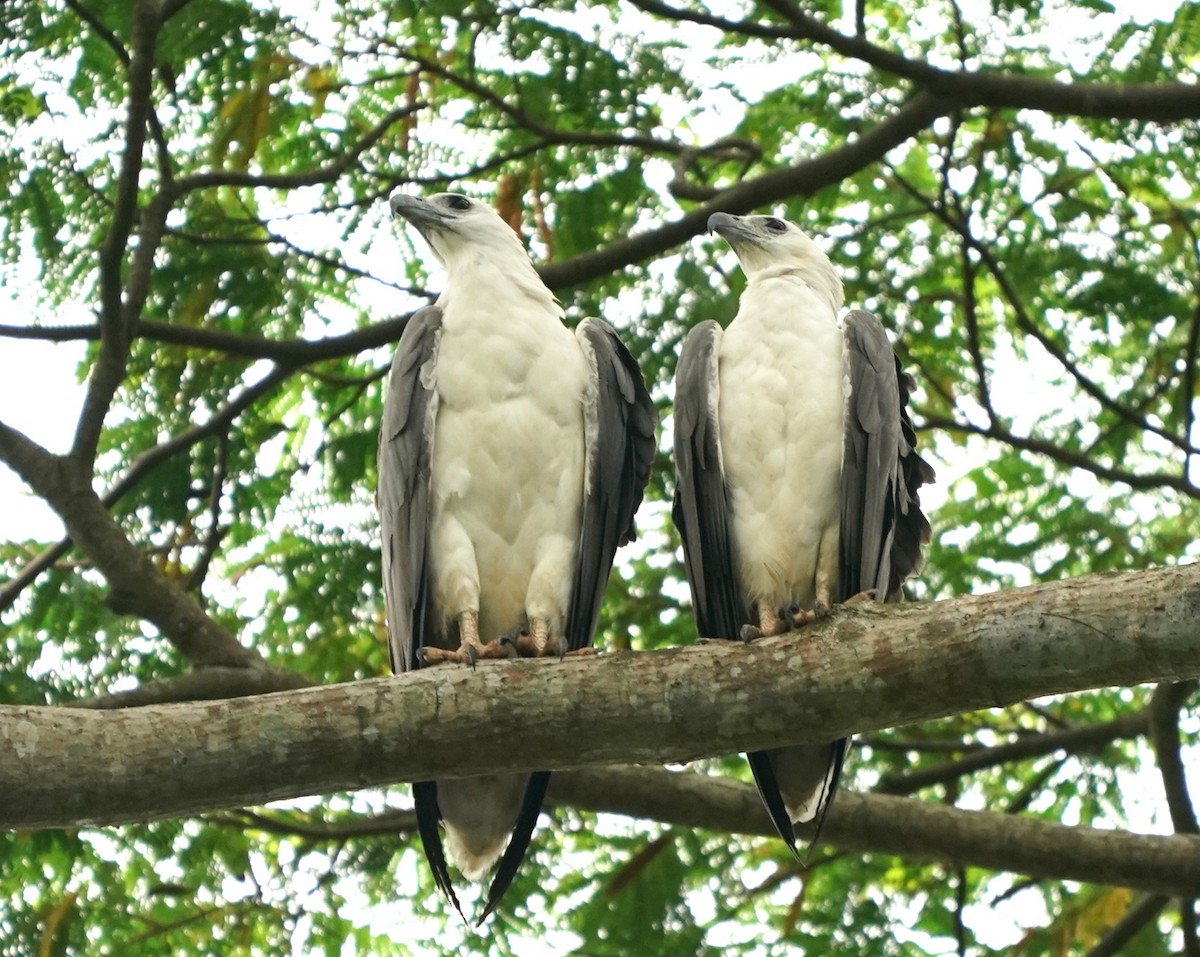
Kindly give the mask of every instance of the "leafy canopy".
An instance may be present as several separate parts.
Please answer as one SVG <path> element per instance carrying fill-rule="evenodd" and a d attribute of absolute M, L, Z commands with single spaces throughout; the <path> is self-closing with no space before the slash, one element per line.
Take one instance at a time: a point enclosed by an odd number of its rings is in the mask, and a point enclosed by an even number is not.
<path fill-rule="evenodd" d="M 8 276 L 33 275 L 1 332 L 12 355 L 39 338 L 76 351 L 87 392 L 71 465 L 165 585 L 194 596 L 232 645 L 186 644 L 118 581 L 131 560 L 82 536 L 82 519 L 47 491 L 81 548 L 40 540 L 0 544 L 4 624 L 0 703 L 57 705 L 164 685 L 215 661 L 266 661 L 307 682 L 343 681 L 386 673 L 373 498 L 382 377 L 403 317 L 438 291 L 427 253 L 385 216 L 389 192 L 457 189 L 490 199 L 525 237 L 571 317 L 606 315 L 632 347 L 667 416 L 679 340 L 700 318 L 729 318 L 742 281 L 726 251 L 703 235 L 708 212 L 779 208 L 823 241 L 844 275 L 848 302 L 880 313 L 917 381 L 922 443 L 942 475 L 927 571 L 911 588 L 922 599 L 1195 558 L 1200 245 L 1196 221 L 1200 4 L 1186 1 L 1153 17 L 1099 0 L 994 0 L 988 3 L 737 3 L 717 15 L 688 0 L 522 4 L 358 0 L 301 11 L 236 0 L 64 1 L 5 6 L 0 61 L 0 250 Z M 0 834 L 0 954 L 562 953 L 965 953 L 1082 954 L 1131 914 L 1147 927 L 1123 953 L 1165 955 L 1196 928 L 1188 908 L 1151 910 L 1129 891 L 819 848 L 805 873 L 776 841 L 554 809 L 499 918 L 479 936 L 447 923 L 398 789 L 134 827 Z M 1137 689 L 1079 695 L 870 735 L 852 760 L 850 786 L 908 793 L 907 776 L 925 773 L 925 798 L 1074 822 L 1183 828 L 1162 809 L 1144 719 L 1159 695 Z M 645 649 L 693 640 L 668 500 L 670 430 L 642 519 L 642 546 L 627 551 L 604 608 L 601 644 Z M 1015 741 L 1045 741 L 1024 757 L 954 764 Z M 1058 747 L 1056 732 L 1100 727 L 1099 744 Z M 33 378 L 24 399 L 38 403 L 69 385 Z M 745 776 L 736 757 L 711 770 Z M 1195 717 L 1181 726 L 1194 756 Z"/>

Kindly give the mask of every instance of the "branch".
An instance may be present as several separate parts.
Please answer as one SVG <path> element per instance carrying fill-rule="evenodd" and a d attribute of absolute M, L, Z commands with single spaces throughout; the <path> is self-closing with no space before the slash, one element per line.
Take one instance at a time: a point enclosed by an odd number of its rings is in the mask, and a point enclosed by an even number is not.
<path fill-rule="evenodd" d="M 236 399 L 232 399 L 211 415 L 205 423 L 191 427 L 163 443 L 140 453 L 119 480 L 112 485 L 99 500 L 104 509 L 109 510 L 156 467 L 206 438 L 223 430 L 243 411 L 285 379 L 293 372 L 290 367 L 282 366 L 272 370 L 256 383 L 245 388 Z M 45 549 L 22 568 L 21 572 L 0 587 L 0 611 L 4 611 L 13 604 L 25 588 L 69 551 L 72 541 L 68 526 L 68 537 Z"/>
<path fill-rule="evenodd" d="M 1075 880 L 1132 887 L 1155 893 L 1177 893 L 1200 882 L 1200 838 L 1185 836 L 1146 836 L 1111 830 L 1076 827 L 988 811 L 966 811 L 932 802 L 847 791 L 839 794 L 823 826 L 821 839 L 843 851 L 894 854 L 913 860 L 937 861 L 952 867 L 974 866 L 1050 879 Z M 679 772 L 637 767 L 609 767 L 556 774 L 550 784 L 549 801 L 582 809 L 648 818 L 681 827 L 770 836 L 776 835 L 752 784 L 690 771 Z"/>
<path fill-rule="evenodd" d="M 859 602 L 797 636 L 587 658 L 482 663 L 478 668 L 435 667 L 397 677 L 214 703 L 161 706 L 110 712 L 22 707 L 0 708 L 0 738 L 12 744 L 0 767 L 0 827 L 59 826 L 177 815 L 399 781 L 624 762 L 665 763 L 836 737 L 1069 691 L 1200 676 L 1200 564 L 1133 574 L 1092 576 L 1035 587 L 927 604 L 888 606 Z M 111 752 L 114 740 L 124 744 L 119 759 Z"/>
<path fill-rule="evenodd" d="M 94 14 L 78 0 L 66 0 L 66 6 L 94 31 L 112 51 L 120 64 L 127 70 L 130 66 L 130 56 L 118 37 Z"/>
<path fill-rule="evenodd" d="M 1147 925 L 1153 922 L 1169 901 L 1169 897 L 1158 894 L 1146 896 L 1134 903 L 1126 912 L 1085 955 L 1085 957 L 1114 957 L 1125 952 L 1125 946 Z"/>
<path fill-rule="evenodd" d="M 927 94 L 917 94 L 889 117 L 842 146 L 820 156 L 743 181 L 723 191 L 679 219 L 652 230 L 632 235 L 597 250 L 543 266 L 539 271 L 544 282 L 553 290 L 574 286 L 608 274 L 631 264 L 655 257 L 705 231 L 708 218 L 714 212 L 746 213 L 784 197 L 809 196 L 828 186 L 839 182 L 882 158 L 887 152 L 927 127 L 937 118 L 953 111 L 954 106 L 943 99 Z"/>
<path fill-rule="evenodd" d="M 216 329 L 177 325 L 160 321 L 144 320 L 138 323 L 137 334 L 152 340 L 218 351 L 246 358 L 267 359 L 296 366 L 352 355 L 398 342 L 401 334 L 410 317 L 406 315 L 377 323 L 348 333 L 312 340 L 275 340 Z"/>
<path fill-rule="evenodd" d="M 149 558 L 130 541 L 91 487 L 91 477 L 78 468 L 78 459 L 54 456 L 12 428 L 0 423 L 0 456 L 62 518 L 69 535 L 92 560 L 110 585 L 109 604 L 117 614 L 135 614 L 154 625 L 178 650 L 198 666 L 206 664 L 257 667 L 264 665 L 260 656 L 246 648 L 205 613 L 193 598 L 162 575 Z"/>
<path fill-rule="evenodd" d="M 954 867 L 977 866 L 1029 875 L 1037 879 L 1077 880 L 1164 891 L 1179 891 L 1200 874 L 1196 856 L 1200 841 L 1157 836 L 1145 837 L 1085 827 L 1070 827 L 991 812 L 971 812 L 928 802 L 847 791 L 838 797 L 823 831 L 823 839 L 843 852 L 898 853 L 909 859 L 935 861 Z M 611 766 L 555 774 L 548 795 L 548 805 L 651 820 L 682 829 L 775 837 L 775 832 L 752 785 L 735 780 L 701 773 L 626 766 Z M 242 810 L 207 817 L 209 823 L 337 843 L 356 838 L 411 833 L 416 827 L 412 810 L 396 808 L 371 815 L 327 822 L 317 814 L 265 814 Z"/>
<path fill-rule="evenodd" d="M 519 106 L 515 106 L 485 86 L 451 70 L 438 61 L 422 56 L 411 48 L 403 48 L 399 52 L 426 72 L 442 78 L 458 87 L 470 96 L 491 105 L 511 120 L 516 127 L 536 135 L 546 145 L 576 145 L 598 147 L 639 149 L 650 155 L 658 153 L 677 155 L 686 149 L 684 144 L 676 140 L 666 140 L 650 135 L 600 132 L 560 129 L 535 118 Z"/>
<path fill-rule="evenodd" d="M 148 2 L 138 2 L 134 10 L 134 46 L 129 68 L 129 96 L 123 149 L 111 222 L 99 253 L 101 348 L 89 381 L 72 446 L 72 455 L 90 470 L 106 415 L 115 393 L 124 377 L 132 331 L 122 304 L 122 270 L 130 237 L 136 222 L 139 178 L 141 172 L 150 105 L 155 43 L 159 26 L 156 7 Z"/>
<path fill-rule="evenodd" d="M 178 676 L 147 682 L 127 691 L 104 694 L 70 703 L 65 707 L 95 710 L 105 710 L 140 707 L 189 701 L 208 701 L 263 694 L 314 686 L 312 682 L 300 675 L 280 668 L 208 666 L 198 668 Z"/>
<path fill-rule="evenodd" d="M 990 246 L 972 234 L 968 217 L 958 209 L 953 215 L 944 203 L 928 199 L 892 166 L 889 171 L 897 183 L 930 213 L 959 236 L 962 241 L 964 283 L 975 274 L 973 265 L 966 254 L 967 249 L 975 251 L 992 276 L 1011 310 L 1018 328 L 1036 340 L 1062 367 L 1085 393 L 1102 406 L 1139 429 L 1159 436 L 1190 455 L 1199 451 L 1190 444 L 1187 431 L 1178 436 L 1151 422 L 1148 417 L 1122 404 L 1109 394 L 1111 390 L 1103 387 L 1086 374 L 1070 354 L 1035 322 L 1013 284 L 1009 281 L 1008 273 L 994 254 Z M 975 324 L 973 295 L 966 295 L 968 338 L 978 374 L 983 375 Z M 981 402 L 993 427 L 999 428 L 998 420 L 986 395 L 986 375 L 981 380 Z"/>
<path fill-rule="evenodd" d="M 1200 117 L 1200 86 L 1188 83 L 1131 83 L 1065 82 L 1004 73 L 994 70 L 945 70 L 907 57 L 855 35 L 845 35 L 783 0 L 765 0 L 785 20 L 785 27 L 727 19 L 677 8 L 652 0 L 633 0 L 635 7 L 666 18 L 707 24 L 723 31 L 778 40 L 786 38 L 820 43 L 849 59 L 853 59 L 908 80 L 931 93 L 955 99 L 960 107 L 980 106 L 1035 110 L 1057 115 L 1083 116 L 1106 119 L 1178 121 Z"/>
<path fill-rule="evenodd" d="M 1064 448 L 1046 440 L 1018 435 L 997 422 L 986 427 L 941 416 L 926 415 L 918 426 L 919 430 L 934 429 L 981 436 L 999 441 L 1021 450 L 1037 453 L 1061 464 L 1087 471 L 1106 481 L 1123 484 L 1135 489 L 1170 489 L 1193 498 L 1200 497 L 1200 489 L 1185 476 L 1162 472 L 1152 473 L 1136 473 L 1112 466 L 1101 465 L 1083 453 Z"/>
<path fill-rule="evenodd" d="M 97 323 L 88 324 L 41 326 L 22 326 L 7 324 L 0 324 L 0 337 L 53 342 L 61 342 L 83 340 L 93 341 L 100 338 L 101 326 Z"/>
<path fill-rule="evenodd" d="M 1197 681 L 1186 681 L 1173 684 L 1165 684 L 1156 689 L 1149 707 L 1151 737 L 1164 786 L 1168 808 L 1174 829 L 1177 833 L 1200 834 L 1200 827 L 1188 792 L 1185 769 L 1182 758 L 1179 725 L 1179 713 L 1189 697 L 1197 688 Z"/>
<path fill-rule="evenodd" d="M 196 190 L 225 186 L 290 190 L 333 182 L 358 161 L 361 156 L 381 139 L 393 125 L 423 108 L 428 104 L 418 103 L 391 110 L 383 119 L 337 159 L 323 166 L 304 172 L 285 174 L 252 173 L 226 170 L 217 170 L 191 175 L 177 180 L 177 187 L 180 194 Z"/>
<path fill-rule="evenodd" d="M 222 352 L 228 355 L 256 359 L 266 359 L 297 366 L 353 355 L 398 342 L 409 315 L 385 320 L 348 333 L 311 340 L 298 339 L 282 340 L 231 332 L 214 328 L 180 325 L 154 320 L 139 320 L 135 327 L 136 335 L 150 340 Z M 24 326 L 0 325 L 0 337 L 56 342 L 99 339 L 101 334 L 99 324 L 64 326 Z"/>
<path fill-rule="evenodd" d="M 957 759 L 912 772 L 883 776 L 875 789 L 884 794 L 907 795 L 933 785 L 949 783 L 967 774 L 1008 763 L 1060 752 L 1076 753 L 1098 748 L 1118 739 L 1136 737 L 1148 732 L 1150 722 L 1149 711 L 1143 710 L 1107 722 L 1055 732 L 1025 735 L 1005 744 L 977 749 Z"/>

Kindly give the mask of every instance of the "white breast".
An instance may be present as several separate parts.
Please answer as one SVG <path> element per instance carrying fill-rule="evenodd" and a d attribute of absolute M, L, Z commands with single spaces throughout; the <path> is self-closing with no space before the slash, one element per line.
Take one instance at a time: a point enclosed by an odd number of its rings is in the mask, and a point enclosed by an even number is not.
<path fill-rule="evenodd" d="M 435 603 L 447 620 L 466 610 L 479 610 L 481 640 L 488 641 L 515 629 L 526 611 L 551 619 L 552 630 L 560 634 L 566 612 L 580 526 L 585 464 L 583 402 L 588 369 L 574 337 L 561 323 L 556 307 L 532 301 L 510 287 L 494 296 L 476 295 L 446 302 L 437 365 L 438 410 L 435 427 L 431 480 L 433 495 L 430 538 Z"/>
<path fill-rule="evenodd" d="M 796 278 L 775 277 L 748 284 L 735 319 L 723 334 L 719 360 L 720 394 L 718 410 L 724 472 L 730 493 L 734 541 L 746 599 L 773 609 L 794 601 L 811 608 L 819 562 L 824 562 L 825 573 L 836 575 L 837 538 L 843 426 L 843 339 L 830 305 Z"/>

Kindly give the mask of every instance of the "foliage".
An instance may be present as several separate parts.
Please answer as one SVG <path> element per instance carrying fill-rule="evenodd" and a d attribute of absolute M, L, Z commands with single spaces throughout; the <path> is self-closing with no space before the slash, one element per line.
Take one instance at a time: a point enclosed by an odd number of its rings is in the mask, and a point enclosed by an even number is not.
<path fill-rule="evenodd" d="M 384 215 L 390 191 L 459 189 L 488 198 L 523 232 L 571 317 L 605 314 L 631 345 L 668 419 L 675 354 L 684 331 L 701 318 L 728 319 L 741 281 L 727 253 L 702 234 L 707 212 L 777 206 L 822 239 L 846 279 L 847 301 L 882 314 L 919 386 L 915 406 L 924 448 L 941 473 L 928 566 L 912 593 L 928 598 L 1196 558 L 1200 303 L 1195 171 L 1200 155 L 1195 86 L 1200 56 L 1200 5 L 1186 1 L 1154 20 L 1100 2 L 858 3 L 856 25 L 839 4 L 739 3 L 723 18 L 691 2 L 463 3 L 355 0 L 296 15 L 240 0 L 61 2 L 6 5 L 0 44 L 0 251 L 7 268 L 34 265 L 30 322 L 0 327 L 14 352 L 32 338 L 85 346 L 78 370 L 105 416 L 93 464 L 85 443 L 76 456 L 127 538 L 253 655 L 321 683 L 386 672 L 372 493 L 383 376 L 400 319 L 438 289 L 426 255 Z M 542 953 L 545 947 L 582 954 L 981 953 L 1003 945 L 1028 956 L 1087 952 L 1139 903 L 1128 890 L 1045 881 L 1026 887 L 988 871 L 818 850 L 804 874 L 776 841 L 555 810 L 498 918 L 478 935 L 447 921 L 397 790 L 184 821 L 0 836 L 0 954 Z M 1100 691 L 871 735 L 850 767 L 851 787 L 904 791 L 904 775 L 949 768 L 925 797 L 1084 824 L 1145 825 L 1155 777 L 1144 727 L 1139 736 L 953 773 L 949 760 L 1015 741 L 1144 714 L 1150 691 Z M 38 540 L 2 543 L 0 703 L 59 705 L 187 674 L 194 662 L 169 633 L 106 599 L 107 557 Z M 692 641 L 676 539 L 664 506 L 671 486 L 668 430 L 643 517 L 643 538 L 611 583 L 601 625 L 608 646 L 648 648 Z M 1153 911 L 1124 953 L 1155 956 L 1176 949 L 1188 908 Z M 61 328 L 67 307 L 91 310 L 93 326 Z M 736 758 L 713 770 L 745 775 Z M 115 395 L 98 383 L 116 367 Z M 999 918 L 985 905 L 1013 898 Z"/>

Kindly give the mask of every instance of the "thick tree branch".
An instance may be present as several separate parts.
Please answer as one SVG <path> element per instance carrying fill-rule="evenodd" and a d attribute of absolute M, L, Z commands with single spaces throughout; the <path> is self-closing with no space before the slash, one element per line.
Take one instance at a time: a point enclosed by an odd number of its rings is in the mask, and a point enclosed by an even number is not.
<path fill-rule="evenodd" d="M 633 761 L 662 763 L 839 736 L 1069 691 L 1200 676 L 1200 565 L 1094 577 L 924 605 L 852 605 L 799 636 L 580 659 L 490 662 L 473 669 L 441 666 L 394 678 L 213 703 L 161 706 L 110 712 L 18 707 L 0 708 L 0 738 L 9 754 L 0 763 L 0 826 L 51 826 L 169 816 L 404 780 Z"/>
<path fill-rule="evenodd" d="M 917 94 L 889 117 L 863 132 L 853 140 L 823 155 L 743 181 L 723 191 L 679 219 L 652 230 L 623 238 L 597 250 L 544 266 L 538 271 L 550 289 L 558 290 L 583 283 L 641 261 L 655 257 L 705 231 L 708 218 L 714 212 L 746 213 L 788 196 L 810 196 L 825 187 L 841 181 L 882 158 L 889 151 L 924 129 L 937 118 L 952 110 L 945 100 L 927 94 Z"/>
<path fill-rule="evenodd" d="M 70 457 L 55 457 L 16 431 L 0 423 L 0 458 L 16 470 L 23 480 L 56 511 L 66 526 L 69 536 L 90 557 L 111 586 L 110 605 L 119 613 L 135 614 L 154 625 L 179 651 L 197 665 L 262 666 L 264 662 L 257 654 L 242 646 L 231 634 L 211 619 L 187 593 L 164 577 L 148 557 L 130 541 L 91 487 L 90 476 Z"/>
<path fill-rule="evenodd" d="M 1168 892 L 1181 890 L 1200 877 L 1199 840 L 1137 835 L 1083 827 L 1070 827 L 1035 819 L 1017 819 L 1002 813 L 965 811 L 937 803 L 852 792 L 841 793 L 823 830 L 823 840 L 844 852 L 898 854 L 910 859 L 940 862 L 951 867 L 976 866 L 1028 875 L 1036 879 L 1076 880 Z M 775 832 L 752 785 L 712 774 L 628 766 L 610 766 L 558 773 L 550 782 L 549 805 L 651 820 L 677 828 L 774 837 Z M 265 814 L 242 810 L 208 816 L 207 820 L 221 825 L 337 843 L 356 838 L 411 833 L 416 827 L 412 810 L 398 808 L 367 816 L 326 822 L 317 814 Z"/>
<path fill-rule="evenodd" d="M 821 44 L 846 57 L 908 80 L 927 91 L 956 100 L 961 108 L 976 106 L 1036 110 L 1056 115 L 1082 116 L 1106 119 L 1151 120 L 1174 122 L 1200 117 L 1200 86 L 1184 83 L 1124 83 L 1068 82 L 1008 74 L 995 70 L 946 70 L 906 57 L 859 36 L 843 34 L 803 11 L 801 7 L 783 0 L 767 0 L 767 5 L 783 18 L 783 27 L 762 22 L 733 21 L 704 13 L 676 8 L 654 0 L 633 0 L 638 9 L 666 18 L 705 24 L 726 32 L 777 40 L 788 38 Z"/>
<path fill-rule="evenodd" d="M 1154 893 L 1177 893 L 1200 882 L 1200 838 L 1132 835 L 1126 832 L 1075 827 L 988 811 L 965 811 L 933 802 L 847 791 L 838 796 L 822 829 L 822 839 L 844 851 L 895 854 L 916 860 L 937 861 L 952 867 L 975 866 L 1044 878 L 1074 880 L 1138 888 Z M 647 818 L 684 827 L 775 836 L 753 785 L 705 774 L 636 767 L 609 767 L 562 773 L 552 778 L 549 801 L 584 809 Z"/>

